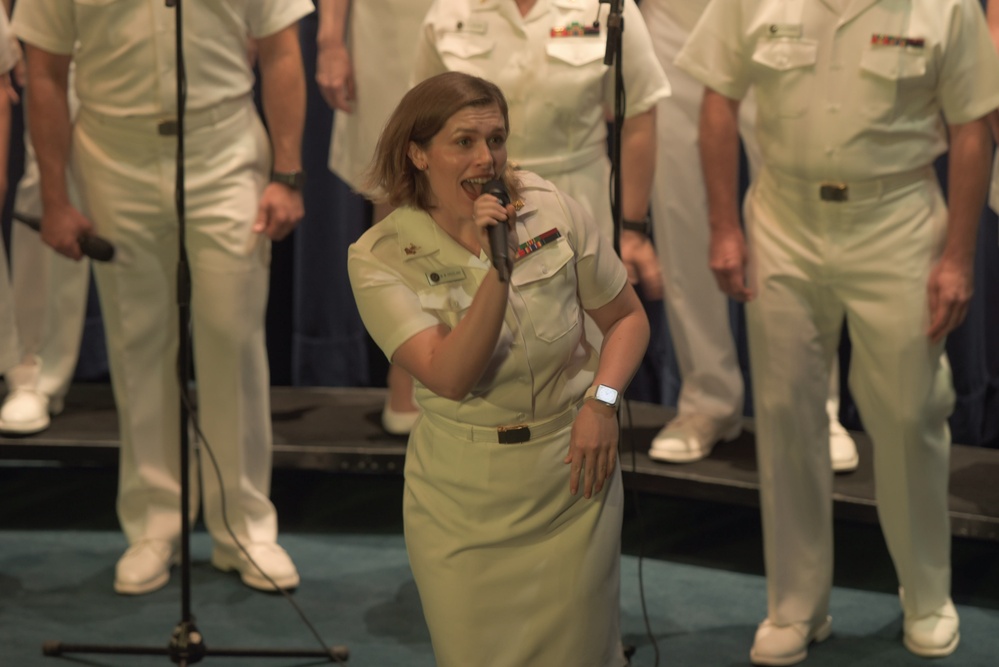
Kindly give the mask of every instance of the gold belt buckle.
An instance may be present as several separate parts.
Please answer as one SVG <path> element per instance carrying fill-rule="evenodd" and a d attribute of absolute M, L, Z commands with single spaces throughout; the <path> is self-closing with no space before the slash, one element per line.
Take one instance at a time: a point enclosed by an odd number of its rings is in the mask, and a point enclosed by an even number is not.
<path fill-rule="evenodd" d="M 157 131 L 160 136 L 176 136 L 178 132 L 178 123 L 176 119 L 161 120 L 157 125 Z"/>
<path fill-rule="evenodd" d="M 822 201 L 843 202 L 848 200 L 848 186 L 844 183 L 824 183 L 820 185 L 820 197 Z"/>
<path fill-rule="evenodd" d="M 529 441 L 531 437 L 530 428 L 525 425 L 520 425 L 516 426 L 503 426 L 497 428 L 497 439 L 499 444 L 516 444 Z"/>

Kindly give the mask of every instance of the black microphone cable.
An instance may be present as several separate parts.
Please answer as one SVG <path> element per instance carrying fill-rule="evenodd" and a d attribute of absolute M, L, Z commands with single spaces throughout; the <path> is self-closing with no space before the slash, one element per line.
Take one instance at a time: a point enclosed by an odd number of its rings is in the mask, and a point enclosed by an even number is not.
<path fill-rule="evenodd" d="M 244 556 L 273 587 L 275 592 L 283 596 L 295 611 L 305 626 L 323 649 L 329 652 L 330 659 L 337 664 L 346 664 L 346 660 L 341 657 L 338 651 L 338 647 L 332 647 L 324 641 L 318 630 L 288 591 L 278 586 L 276 582 L 252 557 L 246 548 L 236 535 L 230 524 L 226 499 L 225 488 L 220 468 L 210 445 L 201 428 L 197 413 L 197 408 L 190 399 L 190 393 L 184 390 L 181 394 L 189 412 L 190 422 L 194 430 L 196 438 L 196 444 L 202 445 L 210 460 L 219 488 L 221 512 L 224 526 L 228 534 Z"/>
<path fill-rule="evenodd" d="M 638 556 L 637 563 L 639 596 L 644 627 L 648 639 L 653 648 L 654 654 L 653 667 L 658 667 L 660 662 L 660 650 L 658 642 L 652 629 L 646 601 L 644 577 L 645 543 L 645 522 L 641 511 L 640 494 L 633 484 L 630 490 L 635 511 L 635 516 L 638 527 Z M 637 478 L 637 465 L 636 444 L 634 440 L 634 422 L 630 399 L 624 399 L 622 403 L 622 410 L 626 412 L 628 425 L 627 438 L 629 442 L 631 457 L 631 474 Z M 625 430 L 619 418 L 619 459 L 623 443 Z"/>

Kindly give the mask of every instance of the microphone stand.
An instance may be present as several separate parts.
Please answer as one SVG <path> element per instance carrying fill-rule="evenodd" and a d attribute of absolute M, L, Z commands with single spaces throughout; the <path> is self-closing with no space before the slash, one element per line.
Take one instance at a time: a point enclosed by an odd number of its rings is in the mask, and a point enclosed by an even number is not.
<path fill-rule="evenodd" d="M 324 658 L 343 665 L 349 657 L 349 650 L 341 645 L 320 649 L 269 649 L 207 648 L 202 633 L 195 626 L 191 608 L 190 536 L 191 529 L 190 514 L 189 434 L 188 430 L 190 398 L 188 392 L 190 361 L 191 278 L 186 249 L 184 146 L 184 120 L 186 105 L 186 75 L 183 55 L 182 0 L 165 0 L 166 6 L 175 9 L 176 29 L 177 148 L 175 200 L 178 217 L 178 236 L 179 254 L 177 272 L 177 304 L 179 315 L 178 368 L 180 399 L 180 473 L 181 499 L 181 620 L 172 632 L 169 645 L 165 647 L 109 645 L 68 644 L 56 641 L 43 642 L 44 656 L 60 656 L 65 653 L 91 653 L 127 655 L 165 655 L 182 667 L 199 662 L 206 656 L 280 658 Z"/>
<path fill-rule="evenodd" d="M 614 250 L 620 257 L 620 234 L 622 217 L 621 194 L 621 153 L 622 131 L 625 109 L 625 95 L 622 64 L 623 60 L 623 38 L 624 24 L 622 0 L 599 0 L 599 4 L 609 4 L 610 8 L 607 21 L 607 34 L 604 65 L 614 65 L 614 110 L 611 145 L 611 163 L 612 183 L 611 202 L 613 227 L 612 236 Z M 622 645 L 622 650 L 625 657 L 629 661 L 636 651 L 635 645 Z"/>
<path fill-rule="evenodd" d="M 623 55 L 623 45 L 622 34 L 625 28 L 623 15 L 622 0 L 599 0 L 599 4 L 610 4 L 610 9 L 607 21 L 607 38 L 604 65 L 614 65 L 614 115 L 611 145 L 612 183 L 612 194 L 611 198 L 613 229 L 612 239 L 615 251 L 620 257 L 620 230 L 622 218 L 621 197 L 621 153 L 622 131 L 625 109 L 625 96 L 622 65 Z"/>

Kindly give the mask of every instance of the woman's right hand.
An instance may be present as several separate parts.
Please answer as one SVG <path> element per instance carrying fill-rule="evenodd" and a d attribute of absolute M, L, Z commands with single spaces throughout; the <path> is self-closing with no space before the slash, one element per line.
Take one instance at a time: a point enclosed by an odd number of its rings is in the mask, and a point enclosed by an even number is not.
<path fill-rule="evenodd" d="M 480 230 L 480 241 L 485 252 L 492 258 L 492 250 L 489 235 L 489 228 L 495 225 L 507 225 L 507 239 L 509 267 L 511 271 L 519 244 L 516 232 L 516 209 L 511 203 L 504 207 L 495 196 L 488 194 L 483 194 L 476 199 L 473 205 L 473 219 L 476 225 Z"/>

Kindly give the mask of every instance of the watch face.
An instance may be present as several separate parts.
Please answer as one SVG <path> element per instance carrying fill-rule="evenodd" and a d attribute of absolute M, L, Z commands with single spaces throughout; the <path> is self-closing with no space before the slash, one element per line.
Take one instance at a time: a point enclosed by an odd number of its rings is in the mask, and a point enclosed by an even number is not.
<path fill-rule="evenodd" d="M 610 405 L 616 405 L 618 398 L 618 391 L 604 385 L 598 385 L 595 395 L 595 398 Z"/>

